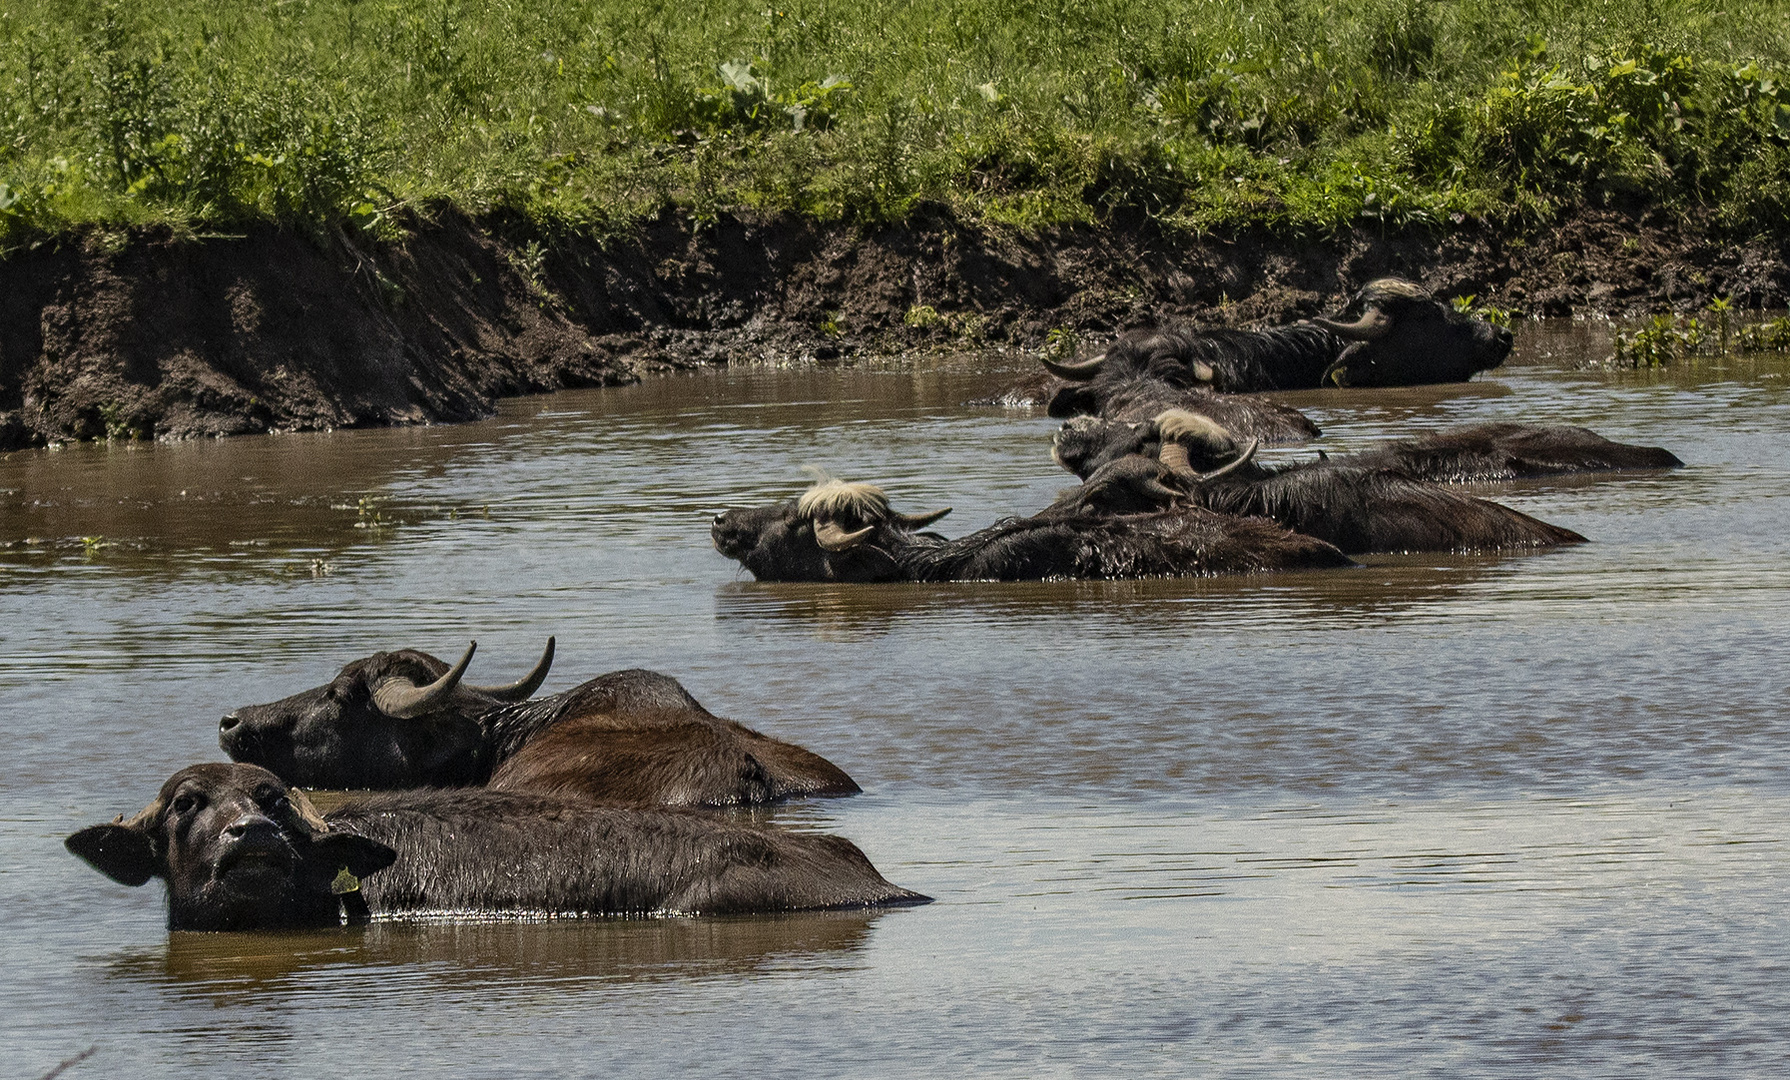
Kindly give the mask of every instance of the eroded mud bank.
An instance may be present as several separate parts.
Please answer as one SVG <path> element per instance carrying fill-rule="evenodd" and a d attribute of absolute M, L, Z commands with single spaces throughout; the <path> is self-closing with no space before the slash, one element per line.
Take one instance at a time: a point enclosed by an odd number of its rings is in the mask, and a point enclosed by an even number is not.
<path fill-rule="evenodd" d="M 901 228 L 870 230 L 791 219 L 727 220 L 698 229 L 679 219 L 645 226 L 621 242 L 521 237 L 503 221 L 440 216 L 392 244 L 264 231 L 226 238 L 74 238 L 0 261 L 0 451 L 67 439 L 179 437 L 476 419 L 501 396 L 632 381 L 651 371 L 769 357 L 836 361 L 871 352 L 986 345 L 1037 347 L 1057 327 L 1094 337 L 1172 316 L 1235 324 L 1312 315 L 1369 279 L 1392 273 L 1530 315 L 1621 314 L 1699 307 L 1727 295 L 1738 309 L 1782 307 L 1790 297 L 1790 241 L 1736 244 L 1715 239 L 1695 220 L 1591 211 L 1516 238 L 1466 224 L 1445 233 L 1356 234 L 1306 242 L 1262 235 L 1170 239 L 1151 229 L 1067 228 L 1030 236 L 966 227 L 941 216 L 923 217 Z"/>

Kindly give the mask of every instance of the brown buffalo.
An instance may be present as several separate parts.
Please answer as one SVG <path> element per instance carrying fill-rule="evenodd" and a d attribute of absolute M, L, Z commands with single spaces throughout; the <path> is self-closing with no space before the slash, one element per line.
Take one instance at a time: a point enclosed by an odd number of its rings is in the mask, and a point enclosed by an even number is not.
<path fill-rule="evenodd" d="M 129 819 L 85 828 L 66 839 L 68 849 L 119 883 L 137 887 L 158 876 L 166 882 L 171 929 L 233 931 L 326 926 L 378 916 L 567 916 L 748 913 L 924 903 L 928 898 L 886 882 L 854 844 L 836 836 L 797 834 L 727 822 L 698 812 L 606 806 L 578 799 L 466 789 L 437 789 L 366 796 L 320 815 L 302 795 L 259 766 L 203 763 L 176 772 L 149 805 Z"/>
<path fill-rule="evenodd" d="M 462 680 L 477 647 L 475 642 L 455 666 L 413 649 L 378 653 L 346 665 L 329 684 L 270 703 L 239 708 L 220 720 L 220 745 L 234 760 L 267 767 L 289 783 L 305 787 L 395 789 L 425 786 L 487 785 L 494 790 L 563 793 L 625 803 L 710 806 L 767 803 L 795 796 L 848 795 L 860 790 L 847 774 L 820 756 L 709 713 L 673 678 L 639 668 L 605 674 L 560 694 L 527 701 L 546 675 L 554 651 L 551 638 L 536 671 L 508 686 L 472 686 Z"/>

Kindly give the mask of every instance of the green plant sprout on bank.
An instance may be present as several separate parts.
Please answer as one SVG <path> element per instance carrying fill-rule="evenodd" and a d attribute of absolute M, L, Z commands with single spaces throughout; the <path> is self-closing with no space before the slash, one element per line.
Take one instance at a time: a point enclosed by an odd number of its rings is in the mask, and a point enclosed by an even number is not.
<path fill-rule="evenodd" d="M 271 224 L 328 239 L 353 231 L 390 236 L 442 208 L 518 218 L 543 239 L 566 229 L 603 236 L 670 213 L 701 225 L 743 210 L 879 225 L 934 207 L 996 227 L 1151 221 L 1170 231 L 1257 227 L 1310 236 L 1350 229 L 1448 228 L 1471 219 L 1530 225 L 1582 204 L 1695 212 L 1729 234 L 1781 233 L 1790 227 L 1790 29 L 1778 0 L 1210 0 L 700 0 L 289 0 L 273 5 L 204 0 L 12 0 L 0 9 L 0 252 L 83 229 L 160 225 L 193 235 Z"/>
<path fill-rule="evenodd" d="M 1790 315 L 1734 327 L 1730 298 L 1714 299 L 1701 315 L 1659 314 L 1637 330 L 1613 334 L 1611 366 L 1634 368 L 1665 367 L 1694 356 L 1727 356 L 1735 353 L 1790 352 Z"/>
<path fill-rule="evenodd" d="M 1512 315 L 1509 310 L 1491 305 L 1479 304 L 1475 295 L 1470 294 L 1463 297 L 1455 297 L 1450 301 L 1455 311 L 1481 318 L 1495 325 L 1508 328 L 1512 325 Z"/>
<path fill-rule="evenodd" d="M 1042 352 L 1044 356 L 1061 361 L 1073 360 L 1079 351 L 1081 344 L 1080 335 L 1071 329 L 1061 328 L 1053 328 L 1047 332 Z"/>

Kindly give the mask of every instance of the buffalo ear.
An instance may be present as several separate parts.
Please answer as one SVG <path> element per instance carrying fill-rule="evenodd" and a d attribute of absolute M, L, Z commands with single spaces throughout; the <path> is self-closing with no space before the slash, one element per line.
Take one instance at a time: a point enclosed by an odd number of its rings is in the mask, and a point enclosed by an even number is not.
<path fill-rule="evenodd" d="M 164 869 L 150 839 L 144 832 L 119 824 L 103 824 L 84 829 L 67 838 L 64 843 L 68 850 L 117 882 L 132 887 L 143 885 Z"/>
<path fill-rule="evenodd" d="M 369 875 L 391 866 L 397 859 L 397 852 L 383 843 L 350 833 L 329 833 L 316 838 L 311 847 L 310 860 L 333 869 L 344 867 L 357 878 Z"/>
<path fill-rule="evenodd" d="M 1086 387 L 1081 385 L 1071 384 L 1059 388 L 1052 396 L 1046 407 L 1046 414 L 1053 418 L 1063 419 L 1079 415 L 1098 414 L 1100 398 Z"/>

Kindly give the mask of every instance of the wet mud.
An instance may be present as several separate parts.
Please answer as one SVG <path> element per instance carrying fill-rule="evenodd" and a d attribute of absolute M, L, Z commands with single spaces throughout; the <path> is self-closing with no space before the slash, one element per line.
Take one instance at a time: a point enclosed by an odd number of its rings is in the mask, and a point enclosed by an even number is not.
<path fill-rule="evenodd" d="M 632 383 L 648 373 L 738 362 L 850 363 L 867 356 L 987 347 L 1039 348 L 1061 331 L 1092 340 L 1173 317 L 1234 326 L 1280 321 L 1330 310 L 1368 279 L 1398 273 L 1433 289 L 1536 316 L 1623 315 L 1698 308 L 1725 295 L 1739 311 L 1776 308 L 1790 301 L 1790 241 L 1729 242 L 1695 218 L 1588 210 L 1517 236 L 1474 223 L 1388 236 L 1368 228 L 1335 238 L 1302 240 L 1261 234 L 1168 236 L 1152 228 L 1063 228 L 1027 235 L 967 225 L 940 214 L 921 214 L 905 226 L 873 229 L 784 218 L 730 218 L 700 227 L 671 217 L 615 239 L 536 238 L 514 221 L 441 215 L 384 244 L 338 232 L 308 237 L 268 229 L 230 237 L 180 238 L 165 234 L 72 238 L 0 260 L 0 451 L 71 440 L 176 438 L 460 421 L 490 416 L 498 399 L 537 392 Z"/>

